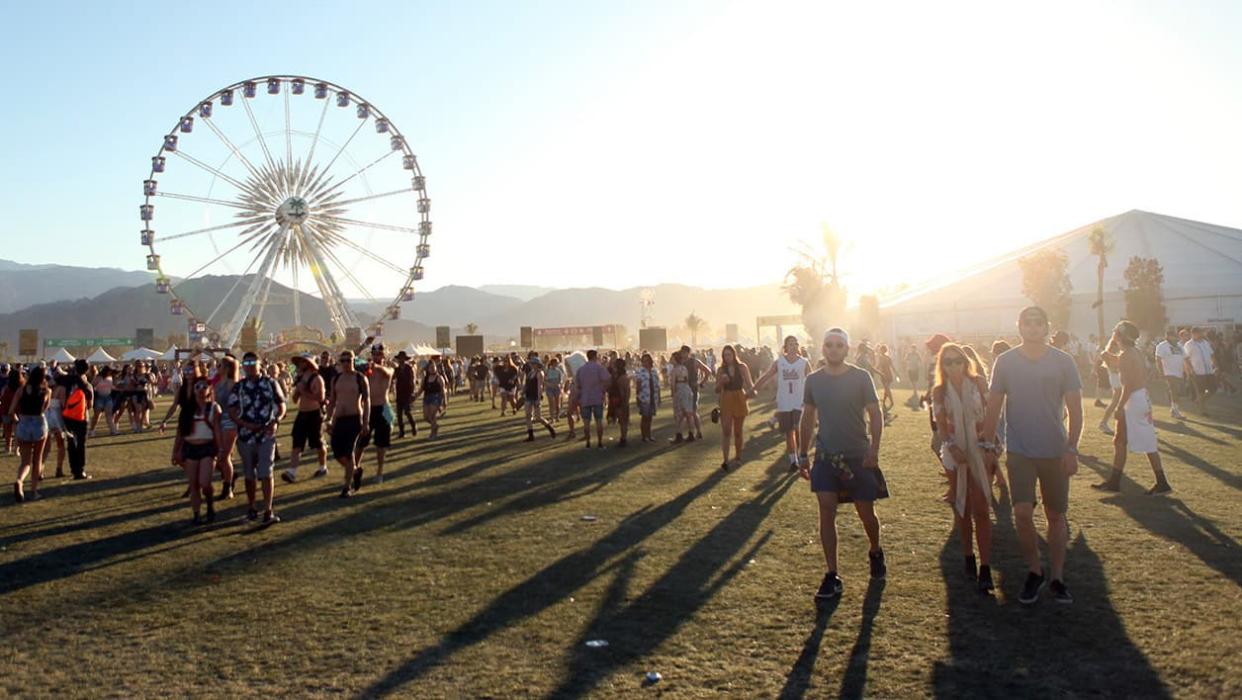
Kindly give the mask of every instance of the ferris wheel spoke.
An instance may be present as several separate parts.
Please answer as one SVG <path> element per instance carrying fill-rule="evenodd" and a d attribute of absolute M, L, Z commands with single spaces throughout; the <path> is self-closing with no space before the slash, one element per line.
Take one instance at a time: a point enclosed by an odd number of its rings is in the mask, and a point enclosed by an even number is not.
<path fill-rule="evenodd" d="M 233 185 L 243 192 L 251 192 L 250 187 L 243 183 L 215 168 L 187 154 L 183 150 L 172 151 L 176 155 L 184 159 L 200 168 Z"/>
<path fill-rule="evenodd" d="M 322 218 L 331 223 L 355 226 L 363 228 L 409 233 L 416 233 L 419 231 L 415 228 L 396 225 L 364 221 L 341 217 L 331 216 L 323 216 Z"/>
<path fill-rule="evenodd" d="M 333 240 L 340 242 L 386 268 L 395 272 L 400 275 L 404 276 L 408 274 L 407 270 L 389 260 L 382 257 L 360 245 L 342 236 L 333 236 Z"/>
<path fill-rule="evenodd" d="M 300 260 L 295 258 L 291 264 L 292 284 L 293 293 L 292 294 L 292 301 L 294 321 L 294 326 L 297 327 L 301 326 L 300 300 L 299 274 Z"/>
<path fill-rule="evenodd" d="M 173 289 L 175 290 L 201 273 L 230 254 L 249 243 L 249 239 L 244 238 L 238 243 L 201 266 L 197 269 L 185 276 Z"/>
<path fill-rule="evenodd" d="M 377 301 L 377 297 L 368 290 L 351 270 L 332 250 L 328 249 L 324 251 L 325 256 L 334 262 L 345 276 L 357 289 L 366 298 L 371 301 Z"/>
<path fill-rule="evenodd" d="M 351 174 L 343 179 L 336 182 L 327 187 L 319 197 L 327 196 L 330 193 L 338 190 L 351 180 L 369 169 L 375 165 L 388 158 L 399 151 L 390 150 L 385 153 L 370 163 L 355 171 Z M 411 187 L 401 191 L 408 191 L 413 189 Z"/>
<path fill-rule="evenodd" d="M 221 141 L 239 160 L 255 178 L 259 178 L 260 174 L 258 170 L 243 153 L 223 132 L 219 127 L 215 125 L 214 120 L 208 118 L 203 120 Z"/>
<path fill-rule="evenodd" d="M 313 161 L 316 148 L 331 100 L 325 99 L 316 130 L 312 139 L 310 148 L 306 160 L 308 168 Z"/>
<path fill-rule="evenodd" d="M 414 191 L 413 187 L 407 187 L 402 189 L 360 197 L 352 199 L 339 201 L 325 201 L 322 206 L 341 207 L 366 201 L 388 197 Z"/>
<path fill-rule="evenodd" d="M 273 236 L 268 241 L 263 253 L 263 260 L 259 268 L 253 276 L 250 284 L 238 308 L 235 312 L 228 326 L 228 341 L 227 346 L 231 347 L 236 343 L 241 331 L 242 325 L 248 317 L 256 302 L 260 289 L 266 280 L 270 277 L 271 269 L 279 251 L 277 243 L 277 237 Z"/>
<path fill-rule="evenodd" d="M 205 320 L 206 325 L 211 326 L 213 320 L 216 316 L 223 308 L 227 301 L 238 288 L 254 266 L 262 256 L 262 252 L 254 257 L 244 270 L 238 275 L 236 280 L 217 305 L 209 316 Z"/>
<path fill-rule="evenodd" d="M 293 167 L 292 148 L 292 137 L 290 107 L 290 86 L 287 80 L 284 84 L 283 96 L 284 100 L 285 134 L 286 150 L 286 165 L 289 169 Z"/>
<path fill-rule="evenodd" d="M 278 168 L 271 154 L 264 137 L 247 99 L 243 98 L 241 101 L 249 119 L 267 163 L 273 173 L 277 172 Z"/>
<path fill-rule="evenodd" d="M 312 231 L 312 235 L 306 237 L 306 250 L 311 260 L 310 268 L 338 331 L 343 335 L 346 328 L 354 325 L 352 313 L 326 262 L 322 250 L 316 241 Z"/>
<path fill-rule="evenodd" d="M 249 210 L 253 207 L 241 203 L 230 201 L 192 195 L 188 195 L 169 192 L 160 191 L 155 194 L 157 196 L 216 205 L 236 208 Z"/>
<path fill-rule="evenodd" d="M 189 231 L 172 235 L 159 237 L 157 242 L 162 243 L 174 240 L 181 239 L 210 232 L 245 226 L 251 226 L 257 224 L 254 219 L 248 218 L 248 219 Z"/>
<path fill-rule="evenodd" d="M 367 121 L 360 119 L 358 125 L 347 140 L 342 144 L 333 157 L 321 171 L 326 174 L 331 171 L 332 166 L 349 145 L 359 132 L 366 125 Z"/>

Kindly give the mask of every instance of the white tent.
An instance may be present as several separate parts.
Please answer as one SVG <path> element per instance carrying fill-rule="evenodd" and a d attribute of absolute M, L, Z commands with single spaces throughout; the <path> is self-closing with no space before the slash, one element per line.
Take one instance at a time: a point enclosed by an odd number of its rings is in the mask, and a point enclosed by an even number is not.
<path fill-rule="evenodd" d="M 178 348 L 174 345 L 169 347 L 166 351 L 159 355 L 158 359 L 162 361 L 173 361 L 177 359 L 177 355 Z"/>
<path fill-rule="evenodd" d="M 1108 328 L 1125 314 L 1125 270 L 1131 257 L 1156 258 L 1164 270 L 1163 293 L 1170 325 L 1242 325 L 1242 230 L 1141 211 L 1132 210 L 1004 255 L 959 274 L 944 274 L 938 282 L 910 291 L 881 304 L 882 336 L 890 340 L 920 340 L 940 331 L 954 337 L 1015 335 L 1017 311 L 1031 303 L 1023 293 L 1019 258 L 1044 249 L 1061 250 L 1068 259 L 1067 271 L 1072 285 L 1069 331 L 1084 340 L 1097 332 L 1097 311 L 1091 307 L 1096 301 L 1097 259 L 1089 253 L 1088 235 L 1098 226 L 1109 233 L 1114 244 L 1104 275 L 1104 314 Z"/>
<path fill-rule="evenodd" d="M 60 347 L 51 355 L 46 358 L 49 360 L 54 360 L 60 364 L 68 364 L 74 362 L 76 358 L 64 348 Z"/>
<path fill-rule="evenodd" d="M 146 361 L 162 359 L 162 355 L 157 351 L 145 347 L 141 347 L 122 354 L 122 361 L 132 361 L 139 360 Z"/>
<path fill-rule="evenodd" d="M 86 359 L 89 364 L 107 364 L 117 361 L 100 347 Z"/>

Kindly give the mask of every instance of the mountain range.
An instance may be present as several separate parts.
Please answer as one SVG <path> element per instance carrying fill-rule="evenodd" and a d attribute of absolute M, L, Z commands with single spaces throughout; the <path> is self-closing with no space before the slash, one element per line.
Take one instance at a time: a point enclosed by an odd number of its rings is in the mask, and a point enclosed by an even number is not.
<path fill-rule="evenodd" d="M 455 335 L 473 323 L 491 344 L 517 338 L 521 326 L 542 327 L 623 324 L 634 335 L 640 325 L 643 289 L 652 289 L 651 324 L 670 328 L 670 337 L 689 337 L 682 327 L 691 312 L 705 321 L 698 338 L 723 337 L 726 323 L 737 323 L 745 336 L 758 315 L 792 314 L 798 311 L 777 285 L 735 289 L 706 289 L 675 284 L 620 290 L 597 288 L 556 289 L 532 286 L 496 285 L 479 288 L 452 285 L 417 294 L 413 301 L 402 304 L 401 319 L 385 322 L 384 338 L 389 344 L 434 343 L 436 326 L 449 325 Z M 21 296 L 8 297 L 9 307 L 0 317 L 0 340 L 15 349 L 20 328 L 39 328 L 41 337 L 132 336 L 137 328 L 153 328 L 159 346 L 170 336 L 185 335 L 187 317 L 170 314 L 168 296 L 155 293 L 148 273 L 92 269 L 91 284 L 103 284 L 107 278 L 121 283 L 94 295 L 83 294 L 86 268 L 21 265 L 0 260 L 0 290 L 11 286 L 24 290 Z M 182 282 L 177 288 L 178 295 L 200 314 L 209 314 L 238 282 L 235 276 L 210 276 Z M 274 284 L 273 298 L 285 298 L 282 304 L 269 303 L 264 314 L 262 335 L 293 326 L 292 291 Z M 329 329 L 327 309 L 319 297 L 299 293 L 302 324 Z M 350 305 L 358 315 L 368 321 L 381 311 L 384 304 L 353 301 Z M 17 278 L 33 273 L 44 278 L 45 294 L 37 294 Z M 43 302 L 15 310 L 11 307 L 36 297 Z M 231 311 L 227 304 L 217 316 L 217 321 Z M 76 292 L 71 299 L 64 290 L 71 288 Z"/>
<path fill-rule="evenodd" d="M 150 273 L 138 271 L 127 271 L 114 268 L 96 268 L 65 266 L 53 264 L 26 264 L 0 259 L 0 314 L 12 312 L 29 306 L 33 303 L 90 298 L 117 287 L 134 287 L 150 284 L 152 278 Z"/>

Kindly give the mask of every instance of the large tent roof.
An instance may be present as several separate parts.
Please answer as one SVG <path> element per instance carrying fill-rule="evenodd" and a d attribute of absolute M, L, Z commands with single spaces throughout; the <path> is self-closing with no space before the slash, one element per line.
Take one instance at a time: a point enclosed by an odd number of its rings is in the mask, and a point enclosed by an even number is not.
<path fill-rule="evenodd" d="M 152 349 L 145 347 L 141 347 L 136 349 L 128 351 L 122 355 L 121 360 L 126 361 L 142 360 L 144 361 L 161 359 L 161 353 Z"/>
<path fill-rule="evenodd" d="M 1242 285 L 1242 230 L 1137 210 L 1131 210 L 1006 254 L 958 274 L 946 275 L 944 280 L 911 290 L 881 304 L 885 310 L 904 312 L 953 306 L 965 309 L 979 301 L 991 304 L 1024 300 L 1019 259 L 1043 249 L 1060 249 L 1068 257 L 1068 271 L 1075 296 L 1088 293 L 1094 296 L 1097 282 L 1097 260 L 1089 251 L 1088 235 L 1099 226 L 1110 234 L 1114 244 L 1104 276 L 1105 294 L 1119 294 L 1125 287 L 1124 271 L 1131 257 L 1157 258 L 1164 271 L 1164 292 L 1166 299 L 1218 295 L 1236 292 Z"/>

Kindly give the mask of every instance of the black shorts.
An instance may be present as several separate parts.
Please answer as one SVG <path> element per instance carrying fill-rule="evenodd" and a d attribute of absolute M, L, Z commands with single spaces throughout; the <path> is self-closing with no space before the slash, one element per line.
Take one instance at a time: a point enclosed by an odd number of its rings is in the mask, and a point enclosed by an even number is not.
<path fill-rule="evenodd" d="M 292 444 L 294 450 L 302 450 L 308 445 L 317 450 L 323 447 L 321 434 L 323 417 L 319 410 L 304 410 L 298 412 L 292 427 Z"/>
<path fill-rule="evenodd" d="M 789 411 L 778 411 L 776 414 L 781 432 L 787 432 L 794 431 L 799 429 L 802 411 L 800 410 L 791 410 Z"/>
<path fill-rule="evenodd" d="M 409 412 L 413 405 L 413 397 L 411 396 L 398 396 L 396 402 L 398 412 L 402 413 Z"/>
<path fill-rule="evenodd" d="M 183 442 L 181 450 L 181 457 L 183 461 L 195 462 L 210 458 L 214 458 L 219 454 L 215 444 L 216 443 L 194 444 Z"/>
<path fill-rule="evenodd" d="M 341 459 L 352 455 L 358 443 L 359 436 L 361 432 L 361 418 L 356 415 L 336 417 L 333 422 L 330 440 L 333 457 L 337 459 Z"/>
<path fill-rule="evenodd" d="M 370 433 L 360 440 L 360 447 L 365 448 L 373 442 L 376 448 L 386 449 L 391 446 L 391 426 L 386 419 L 383 406 L 371 408 L 369 420 Z"/>

